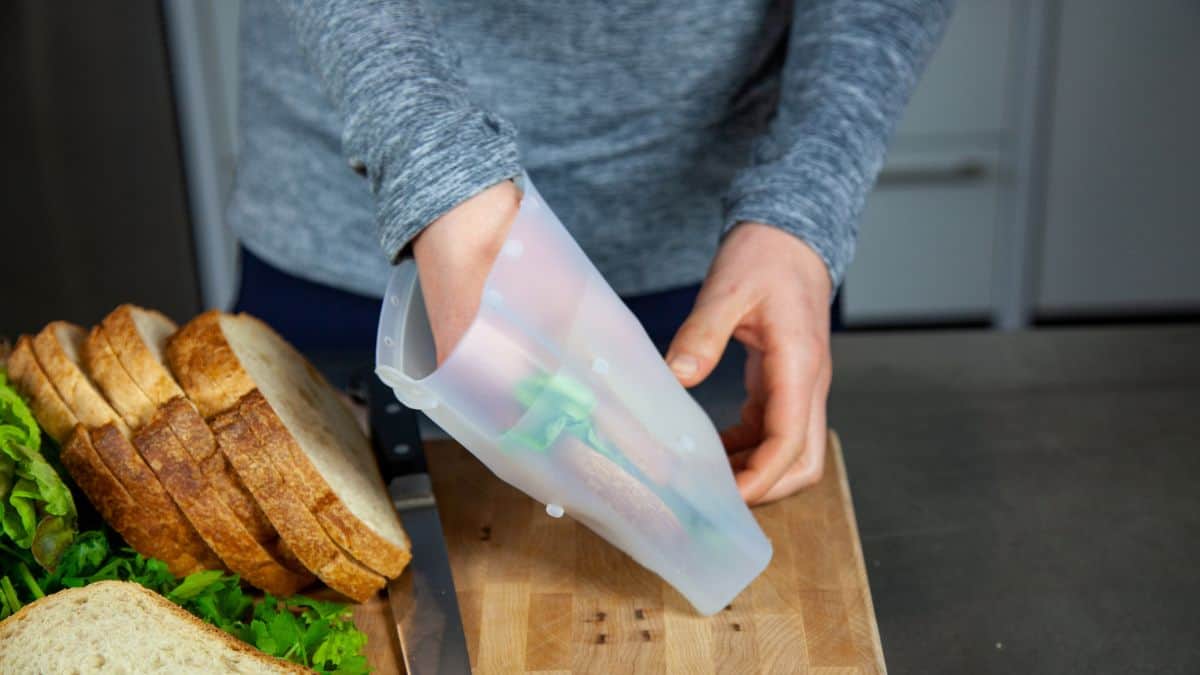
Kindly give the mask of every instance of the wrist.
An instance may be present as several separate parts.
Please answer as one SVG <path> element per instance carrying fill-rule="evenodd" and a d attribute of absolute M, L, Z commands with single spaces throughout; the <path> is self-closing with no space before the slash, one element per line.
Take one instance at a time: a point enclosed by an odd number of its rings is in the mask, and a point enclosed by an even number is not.
<path fill-rule="evenodd" d="M 765 268 L 781 266 L 798 276 L 807 290 L 816 292 L 831 302 L 833 290 L 833 282 L 827 263 L 814 246 L 801 237 L 773 225 L 752 221 L 742 221 L 729 230 L 721 246 L 722 250 L 728 247 L 739 253 L 737 257 Z"/>
<path fill-rule="evenodd" d="M 413 253 L 419 266 L 431 263 L 456 268 L 489 265 L 499 252 L 519 208 L 521 192 L 512 181 L 504 181 L 488 188 L 459 204 L 428 225 L 413 241 Z"/>

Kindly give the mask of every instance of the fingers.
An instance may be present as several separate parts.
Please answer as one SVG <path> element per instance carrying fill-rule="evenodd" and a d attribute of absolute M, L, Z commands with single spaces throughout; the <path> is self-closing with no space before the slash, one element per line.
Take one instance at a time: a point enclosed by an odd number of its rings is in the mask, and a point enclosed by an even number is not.
<path fill-rule="evenodd" d="M 763 408 L 761 404 L 752 400 L 748 400 L 742 405 L 740 422 L 720 432 L 720 437 L 726 451 L 730 455 L 755 447 L 762 441 L 762 426 Z"/>
<path fill-rule="evenodd" d="M 763 403 L 762 398 L 763 387 L 761 378 L 762 368 L 762 352 L 754 347 L 747 347 L 747 356 L 745 365 L 744 378 L 747 399 L 741 408 L 740 423 L 722 431 L 720 436 L 727 453 L 731 455 L 757 446 L 762 440 Z"/>
<path fill-rule="evenodd" d="M 822 376 L 817 393 L 813 398 L 807 436 L 804 447 L 800 455 L 779 481 L 774 484 L 757 503 L 765 503 L 782 499 L 816 483 L 821 479 L 824 470 L 827 444 L 827 396 L 832 369 L 825 369 L 830 374 Z"/>
<path fill-rule="evenodd" d="M 807 437 L 814 387 L 821 370 L 820 355 L 803 350 L 795 342 L 786 342 L 764 352 L 762 369 L 764 404 L 763 441 L 747 460 L 744 470 L 736 476 L 738 487 L 745 501 L 752 504 L 758 503 L 772 486 L 780 480 L 799 455 Z"/>
<path fill-rule="evenodd" d="M 680 382 L 686 387 L 694 386 L 705 379 L 717 365 L 739 321 L 746 311 L 746 307 L 732 296 L 726 295 L 718 298 L 708 297 L 702 292 L 692 312 L 679 329 L 667 352 L 666 361 Z"/>

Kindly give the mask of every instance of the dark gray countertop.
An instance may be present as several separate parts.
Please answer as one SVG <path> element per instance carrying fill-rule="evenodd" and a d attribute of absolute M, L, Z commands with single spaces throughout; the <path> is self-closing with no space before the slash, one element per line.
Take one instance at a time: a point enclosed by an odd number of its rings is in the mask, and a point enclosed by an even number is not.
<path fill-rule="evenodd" d="M 1026 334 L 954 333 L 849 336 L 835 340 L 835 387 L 831 402 L 831 423 L 841 434 L 885 654 L 892 673 L 1200 673 L 1200 455 L 1200 326 L 1046 331 Z"/>
<path fill-rule="evenodd" d="M 842 335 L 834 339 L 835 381 L 829 420 L 841 435 L 884 649 L 891 673 L 1200 673 L 1200 569 L 1200 325 L 1105 329 L 1060 329 L 1013 335 L 986 332 L 880 333 Z M 734 419 L 740 402 L 740 361 L 735 354 L 695 394 L 720 424 Z"/>

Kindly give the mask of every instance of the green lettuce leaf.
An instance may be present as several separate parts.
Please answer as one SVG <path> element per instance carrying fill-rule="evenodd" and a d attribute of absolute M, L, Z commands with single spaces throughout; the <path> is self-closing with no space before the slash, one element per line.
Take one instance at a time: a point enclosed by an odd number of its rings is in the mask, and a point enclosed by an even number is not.
<path fill-rule="evenodd" d="M 70 491 L 59 475 L 41 453 L 41 432 L 31 412 L 15 389 L 10 386 L 4 373 L 0 371 L 0 528 L 5 536 L 20 548 L 30 549 L 37 564 L 48 570 L 52 570 L 75 536 L 77 515 L 75 505 Z"/>

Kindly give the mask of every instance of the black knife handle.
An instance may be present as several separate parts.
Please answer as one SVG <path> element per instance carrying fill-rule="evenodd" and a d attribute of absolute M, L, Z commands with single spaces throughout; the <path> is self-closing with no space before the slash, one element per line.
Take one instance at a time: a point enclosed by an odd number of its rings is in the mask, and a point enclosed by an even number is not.
<path fill-rule="evenodd" d="M 369 423 L 373 448 L 385 483 L 389 483 L 394 477 L 427 471 L 419 430 L 417 414 L 398 401 L 391 389 L 371 371 L 363 371 L 352 378 L 350 388 L 351 397 L 364 398 L 369 411 Z"/>

